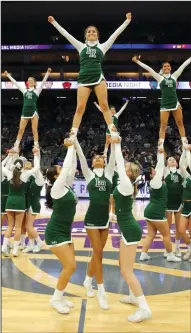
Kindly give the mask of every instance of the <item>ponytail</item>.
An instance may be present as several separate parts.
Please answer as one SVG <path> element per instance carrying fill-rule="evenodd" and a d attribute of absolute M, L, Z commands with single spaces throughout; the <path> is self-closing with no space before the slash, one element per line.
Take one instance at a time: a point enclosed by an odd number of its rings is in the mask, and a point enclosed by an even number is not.
<path fill-rule="evenodd" d="M 56 179 L 55 176 L 57 175 L 57 171 L 56 166 L 51 166 L 51 167 L 47 169 L 46 176 L 47 180 L 46 181 L 46 193 L 45 197 L 46 199 L 45 204 L 46 208 L 52 209 L 53 207 L 53 200 L 51 196 L 51 189 Z"/>
<path fill-rule="evenodd" d="M 12 184 L 14 188 L 19 188 L 21 184 L 20 178 L 21 172 L 22 167 L 23 169 L 23 162 L 21 160 L 17 159 L 14 163 L 13 166 L 14 170 L 13 171 L 13 177 L 11 181 Z"/>

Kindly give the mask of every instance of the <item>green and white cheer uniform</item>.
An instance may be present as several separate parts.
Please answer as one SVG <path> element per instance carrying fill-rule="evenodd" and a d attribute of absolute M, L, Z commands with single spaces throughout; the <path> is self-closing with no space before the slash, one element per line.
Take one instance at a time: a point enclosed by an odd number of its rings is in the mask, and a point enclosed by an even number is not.
<path fill-rule="evenodd" d="M 80 70 L 78 80 L 78 86 L 93 86 L 99 84 L 103 80 L 105 80 L 104 75 L 102 69 L 102 62 L 105 54 L 110 48 L 118 36 L 123 32 L 130 22 L 131 21 L 127 19 L 110 37 L 105 43 L 100 44 L 98 40 L 94 42 L 90 42 L 83 43 L 77 40 L 72 36 L 63 28 L 55 21 L 52 23 L 57 30 L 76 48 L 79 53 L 80 59 Z"/>
<path fill-rule="evenodd" d="M 114 150 L 112 147 L 109 163 L 105 169 L 97 168 L 92 171 L 89 168 L 86 159 L 80 146 L 77 140 L 76 143 L 76 147 L 78 155 L 80 160 L 82 171 L 87 183 L 87 187 L 89 192 L 89 197 L 90 201 L 89 206 L 87 212 L 85 216 L 84 224 L 86 229 L 107 229 L 109 226 L 109 202 L 112 185 L 112 179 L 114 171 L 115 165 L 115 157 Z"/>
<path fill-rule="evenodd" d="M 191 175 L 187 172 L 187 168 L 188 166 L 191 171 L 191 153 L 190 151 L 186 151 L 184 150 L 181 156 L 179 166 L 180 164 L 180 168 L 182 175 L 183 173 L 184 180 L 182 186 L 183 184 L 183 193 L 182 197 L 183 203 L 183 208 L 181 214 L 182 215 L 186 217 L 190 217 L 191 215 Z"/>
<path fill-rule="evenodd" d="M 1 215 L 2 215 L 6 214 L 5 207 L 6 209 L 6 204 L 8 196 L 9 190 L 9 183 L 7 179 L 3 173 L 2 171 L 1 186 Z M 7 166 L 6 167 L 8 170 L 9 168 L 13 162 L 13 155 L 7 155 L 7 157 L 2 161 L 1 166 L 3 167 Z"/>
<path fill-rule="evenodd" d="M 180 170 L 175 167 L 176 168 L 167 168 L 166 166 L 165 170 L 164 177 L 168 192 L 167 199 L 167 207 L 166 211 L 173 212 L 178 212 L 181 210 L 182 206 L 182 189 L 183 191 L 182 184 L 183 178 L 180 173 Z"/>
<path fill-rule="evenodd" d="M 49 72 L 47 72 L 43 80 L 37 88 L 31 88 L 27 89 L 22 87 L 19 83 L 10 76 L 10 74 L 7 74 L 7 76 L 16 86 L 19 90 L 23 93 L 24 101 L 23 105 L 21 118 L 30 119 L 34 117 L 35 115 L 40 116 L 38 115 L 37 102 L 38 98 L 42 90 L 44 85 L 48 78 L 49 74 Z"/>
<path fill-rule="evenodd" d="M 121 232 L 121 236 L 123 241 L 127 245 L 137 244 L 141 240 L 142 234 L 142 230 L 139 224 L 134 217 L 132 213 L 133 200 L 133 196 L 134 188 L 129 178 L 126 174 L 125 168 L 124 161 L 121 150 L 121 144 L 115 144 L 115 151 L 117 166 L 119 177 L 120 183 L 116 187 L 114 191 L 113 195 L 115 202 L 115 212 L 117 216 L 117 222 L 119 226 Z"/>
<path fill-rule="evenodd" d="M 167 188 L 166 184 L 162 182 L 162 180 L 164 172 L 164 154 L 159 153 L 158 156 L 158 161 L 155 170 L 156 170 L 156 174 L 150 182 L 150 201 L 148 205 L 146 207 L 144 213 L 144 217 L 147 221 L 154 222 L 163 222 L 167 221 L 167 219 L 165 215 L 167 204 Z"/>
<path fill-rule="evenodd" d="M 172 75 L 170 74 L 164 74 L 162 75 L 157 73 L 150 67 L 140 61 L 137 61 L 137 65 L 138 64 L 152 75 L 154 79 L 156 79 L 159 85 L 162 94 L 161 97 L 161 102 L 160 111 L 173 111 L 177 110 L 178 106 L 180 106 L 180 104 L 178 100 L 176 89 L 177 80 L 187 65 L 188 66 L 191 62 L 191 57 L 185 61 Z"/>
<path fill-rule="evenodd" d="M 66 157 L 64 161 L 63 167 L 59 176 L 56 180 L 51 190 L 51 196 L 53 200 L 53 211 L 45 231 L 45 238 L 46 244 L 50 247 L 57 247 L 66 244 L 72 243 L 72 237 L 71 233 L 73 220 L 76 210 L 77 198 L 71 187 L 74 180 L 77 165 L 76 154 L 74 146 L 68 148 Z"/>

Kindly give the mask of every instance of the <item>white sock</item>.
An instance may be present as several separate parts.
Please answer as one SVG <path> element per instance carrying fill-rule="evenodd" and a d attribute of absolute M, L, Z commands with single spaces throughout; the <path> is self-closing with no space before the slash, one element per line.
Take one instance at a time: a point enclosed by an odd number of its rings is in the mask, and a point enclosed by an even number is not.
<path fill-rule="evenodd" d="M 37 245 L 41 245 L 42 243 L 42 241 L 39 235 L 35 238 L 35 240 L 37 243 Z"/>
<path fill-rule="evenodd" d="M 103 283 L 101 284 L 97 284 L 98 288 L 98 292 L 104 293 L 105 291 L 105 289 Z"/>
<path fill-rule="evenodd" d="M 92 282 L 93 278 L 88 276 L 89 275 L 86 275 L 85 282 L 92 284 Z"/>
<path fill-rule="evenodd" d="M 20 241 L 14 241 L 13 246 L 14 249 L 18 249 L 18 247 L 20 243 Z"/>
<path fill-rule="evenodd" d="M 130 288 L 129 289 L 129 295 L 133 300 L 133 298 L 136 299 L 136 297 Z"/>
<path fill-rule="evenodd" d="M 111 136 L 115 137 L 120 135 L 117 133 L 119 132 L 115 132 L 111 129 L 113 129 L 114 124 L 112 124 L 108 126 L 108 128 L 110 132 Z"/>
<path fill-rule="evenodd" d="M 150 310 L 149 306 L 144 295 L 137 297 L 136 298 L 136 299 L 138 303 L 140 309 Z"/>
<path fill-rule="evenodd" d="M 74 136 L 76 137 L 78 132 L 78 128 L 73 128 L 72 126 L 71 132 L 75 133 L 71 136 L 75 135 Z"/>
<path fill-rule="evenodd" d="M 64 292 L 56 289 L 55 290 L 52 298 L 54 301 L 58 301 L 61 300 L 63 293 Z"/>
<path fill-rule="evenodd" d="M 149 253 L 145 252 L 142 252 L 142 254 L 147 255 Z"/>
<path fill-rule="evenodd" d="M 164 145 L 164 140 L 166 139 L 159 138 L 160 144 L 160 145 Z"/>
<path fill-rule="evenodd" d="M 186 137 L 181 137 L 182 144 L 186 143 L 184 142 L 188 140 L 187 139 Z"/>
<path fill-rule="evenodd" d="M 34 239 L 29 239 L 29 241 L 28 246 L 32 248 L 33 248 L 35 244 L 34 243 Z"/>
<path fill-rule="evenodd" d="M 20 141 L 18 140 L 17 139 L 14 145 L 16 146 L 19 146 Z"/>
<path fill-rule="evenodd" d="M 35 147 L 39 147 L 39 145 L 38 141 L 34 141 L 34 145 Z"/>
<path fill-rule="evenodd" d="M 173 252 L 168 252 L 166 251 L 167 256 L 169 256 L 173 255 Z"/>
<path fill-rule="evenodd" d="M 180 244 L 180 240 L 175 240 L 175 245 L 176 249 L 179 249 Z"/>
<path fill-rule="evenodd" d="M 20 241 L 21 243 L 25 243 L 25 238 L 26 238 L 25 234 L 21 234 Z"/>
<path fill-rule="evenodd" d="M 4 237 L 3 242 L 3 248 L 6 249 L 7 249 L 8 244 L 9 242 L 9 238 Z"/>

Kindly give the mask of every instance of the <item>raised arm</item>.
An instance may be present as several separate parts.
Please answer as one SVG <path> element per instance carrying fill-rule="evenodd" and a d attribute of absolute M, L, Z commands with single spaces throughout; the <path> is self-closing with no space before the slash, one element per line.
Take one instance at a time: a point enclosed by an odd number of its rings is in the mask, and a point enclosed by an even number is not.
<path fill-rule="evenodd" d="M 5 167 L 6 164 L 6 168 L 9 162 L 9 165 L 12 164 L 13 155 L 9 154 L 8 154 L 4 160 L 3 159 L 1 163 L 2 167 Z"/>
<path fill-rule="evenodd" d="M 162 180 L 164 173 L 164 153 L 158 153 L 158 159 L 157 164 L 155 168 L 156 173 L 154 177 L 153 178 L 150 183 L 151 187 L 155 189 L 159 189 L 162 185 Z"/>
<path fill-rule="evenodd" d="M 184 177 L 182 178 L 187 178 L 189 176 L 191 175 L 186 171 L 188 170 L 186 170 L 188 165 L 187 162 L 187 155 L 186 157 L 187 151 L 185 150 L 184 149 L 180 158 L 179 164 L 179 168 L 182 176 Z"/>
<path fill-rule="evenodd" d="M 159 82 L 162 80 L 162 76 L 153 70 L 152 68 L 140 61 L 139 62 L 140 57 L 134 56 L 132 59 L 132 61 L 136 63 L 149 72 L 152 76 L 154 78 Z"/>
<path fill-rule="evenodd" d="M 101 113 L 102 112 L 101 108 L 97 102 L 94 102 L 94 104 L 98 109 Z"/>
<path fill-rule="evenodd" d="M 118 36 L 122 33 L 129 24 L 131 21 L 132 16 L 131 13 L 127 13 L 129 14 L 126 14 L 126 19 L 124 23 L 113 33 L 105 43 L 100 44 L 102 51 L 105 54 L 107 52 L 115 41 Z"/>
<path fill-rule="evenodd" d="M 105 171 L 106 176 L 112 183 L 112 180 L 115 168 L 115 144 L 111 143 L 111 151 L 108 165 L 106 166 Z"/>
<path fill-rule="evenodd" d="M 64 190 L 67 185 L 67 178 L 69 174 L 69 172 L 72 166 L 73 157 L 74 149 L 75 149 L 73 145 L 71 146 L 69 146 L 67 152 L 65 159 L 63 163 L 63 166 L 59 176 L 54 183 L 54 184 L 51 190 L 51 195 L 53 199 L 57 199 L 64 195 L 63 194 Z"/>
<path fill-rule="evenodd" d="M 80 53 L 84 46 L 84 44 L 76 39 L 71 35 L 63 28 L 56 22 L 52 16 L 49 16 L 48 18 L 48 22 L 50 22 L 64 37 L 76 48 L 79 53 Z"/>
<path fill-rule="evenodd" d="M 44 77 L 42 81 L 38 87 L 35 89 L 37 90 L 35 90 L 38 95 L 40 95 L 41 92 L 46 81 L 47 81 L 48 77 L 50 74 L 52 70 L 51 68 L 48 68 L 47 72 Z"/>
<path fill-rule="evenodd" d="M 73 152 L 72 161 L 72 165 L 69 171 L 69 172 L 67 180 L 67 185 L 71 187 L 72 187 L 72 185 L 74 181 L 76 171 L 77 167 L 77 162 L 76 151 L 74 148 Z"/>
<path fill-rule="evenodd" d="M 9 182 L 10 179 L 12 179 L 13 172 L 9 170 L 4 166 L 2 166 L 2 176 L 1 174 L 2 178 L 2 181 L 5 176 Z"/>
<path fill-rule="evenodd" d="M 24 94 L 24 93 L 27 89 L 22 87 L 10 74 L 6 71 L 4 73 L 7 77 L 8 79 L 9 77 L 10 81 L 12 81 L 19 90 Z"/>
<path fill-rule="evenodd" d="M 127 106 L 129 102 L 128 100 L 127 100 L 120 110 L 115 114 L 115 117 L 118 118 L 120 116 Z"/>
<path fill-rule="evenodd" d="M 77 139 L 75 139 L 75 143 L 74 141 L 75 146 L 80 162 L 82 171 L 87 183 L 87 184 L 94 178 L 94 174 L 89 168 L 87 162 L 80 145 Z"/>
<path fill-rule="evenodd" d="M 178 69 L 178 70 L 173 73 L 172 76 L 176 81 L 180 75 L 181 75 L 183 71 L 191 62 L 191 57 L 187 59 Z"/>
<path fill-rule="evenodd" d="M 126 174 L 125 167 L 125 165 L 121 149 L 121 144 L 115 144 L 115 155 L 117 166 L 117 171 L 119 175 L 120 185 L 119 183 L 118 188 L 121 194 L 126 196 L 128 195 L 132 195 L 134 191 L 133 186 L 129 178 Z"/>

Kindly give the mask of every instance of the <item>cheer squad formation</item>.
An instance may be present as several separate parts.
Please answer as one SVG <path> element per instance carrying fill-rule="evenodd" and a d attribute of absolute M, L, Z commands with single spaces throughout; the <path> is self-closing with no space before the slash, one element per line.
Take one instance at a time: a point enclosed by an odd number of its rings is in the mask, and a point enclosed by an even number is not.
<path fill-rule="evenodd" d="M 119 300 L 123 303 L 132 304 L 138 308 L 127 319 L 135 323 L 151 318 L 152 312 L 145 297 L 140 283 L 133 271 L 137 247 L 142 237 L 142 229 L 132 214 L 132 208 L 137 189 L 137 180 L 140 175 L 140 167 L 135 163 L 131 162 L 125 163 L 121 148 L 121 139 L 118 129 L 118 118 L 128 105 L 128 100 L 123 106 L 120 111 L 116 113 L 115 108 L 108 105 L 107 87 L 102 68 L 102 63 L 104 56 L 121 33 L 125 30 L 132 20 L 132 14 L 128 13 L 124 22 L 109 38 L 105 43 L 99 43 L 99 31 L 94 25 L 86 28 L 84 36 L 85 42 L 78 41 L 56 22 L 52 16 L 48 16 L 48 21 L 75 47 L 79 54 L 80 66 L 77 94 L 77 104 L 69 138 L 64 140 L 64 144 L 67 148 L 67 153 L 62 167 L 55 165 L 42 169 L 40 165 L 40 151 L 38 139 L 38 124 L 39 118 L 37 106 L 37 100 L 51 71 L 49 67 L 41 84 L 37 87 L 35 77 L 28 77 L 28 88 L 23 88 L 5 71 L 7 78 L 11 80 L 22 93 L 24 99 L 18 134 L 15 143 L 2 163 L 1 198 L 1 204 L 2 224 L 7 217 L 8 225 L 3 239 L 2 252 L 4 256 L 9 256 L 11 250 L 13 256 L 18 257 L 21 249 L 23 253 L 32 252 L 39 252 L 44 245 L 34 226 L 34 222 L 41 209 L 40 194 L 44 184 L 46 188 L 46 207 L 52 210 L 52 214 L 46 228 L 45 235 L 45 242 L 53 253 L 63 265 L 63 269 L 58 279 L 55 290 L 50 302 L 52 307 L 62 314 L 68 314 L 75 305 L 65 297 L 65 290 L 70 279 L 76 268 L 75 254 L 71 231 L 78 200 L 72 188 L 76 170 L 78 156 L 89 193 L 89 206 L 84 219 L 84 225 L 93 250 L 83 285 L 87 297 L 95 297 L 95 291 L 92 285 L 93 276 L 97 283 L 97 294 L 98 306 L 104 310 L 109 310 L 109 304 L 104 285 L 102 260 L 104 248 L 107 241 L 109 228 L 109 213 L 112 205 L 121 233 L 119 256 L 120 271 L 129 288 L 129 295 Z M 145 174 L 150 190 L 150 200 L 144 211 L 144 217 L 147 223 L 148 232 L 143 244 L 140 261 L 144 261 L 150 259 L 148 252 L 158 230 L 162 236 L 165 250 L 164 256 L 168 262 L 179 262 L 183 260 L 191 260 L 191 242 L 186 230 L 191 231 L 191 147 L 187 140 L 183 122 L 182 108 L 177 97 L 176 83 L 183 70 L 191 63 L 190 57 L 172 74 L 170 62 L 164 62 L 159 73 L 140 61 L 140 56 L 135 56 L 132 60 L 151 74 L 157 81 L 161 89 L 160 128 L 157 155 L 157 164 L 155 168 L 148 167 Z M 108 127 L 106 134 L 104 153 L 93 157 L 90 169 L 77 138 L 78 130 L 90 95 L 93 89 L 99 101 L 94 104 L 102 112 Z M 178 128 L 182 145 L 182 154 L 178 165 L 176 160 L 172 156 L 166 161 L 164 148 L 165 134 L 171 111 Z M 34 143 L 33 153 L 34 161 L 33 165 L 23 157 L 19 155 L 19 146 L 28 121 L 31 121 Z M 173 213 L 176 227 L 175 253 L 173 253 L 170 231 Z M 181 237 L 187 245 L 187 252 L 183 253 L 183 259 L 179 247 Z M 25 236 L 27 232 L 29 241 L 25 246 Z M 14 242 L 9 242 L 14 229 Z M 107 158 L 109 146 L 110 150 L 109 162 Z"/>

